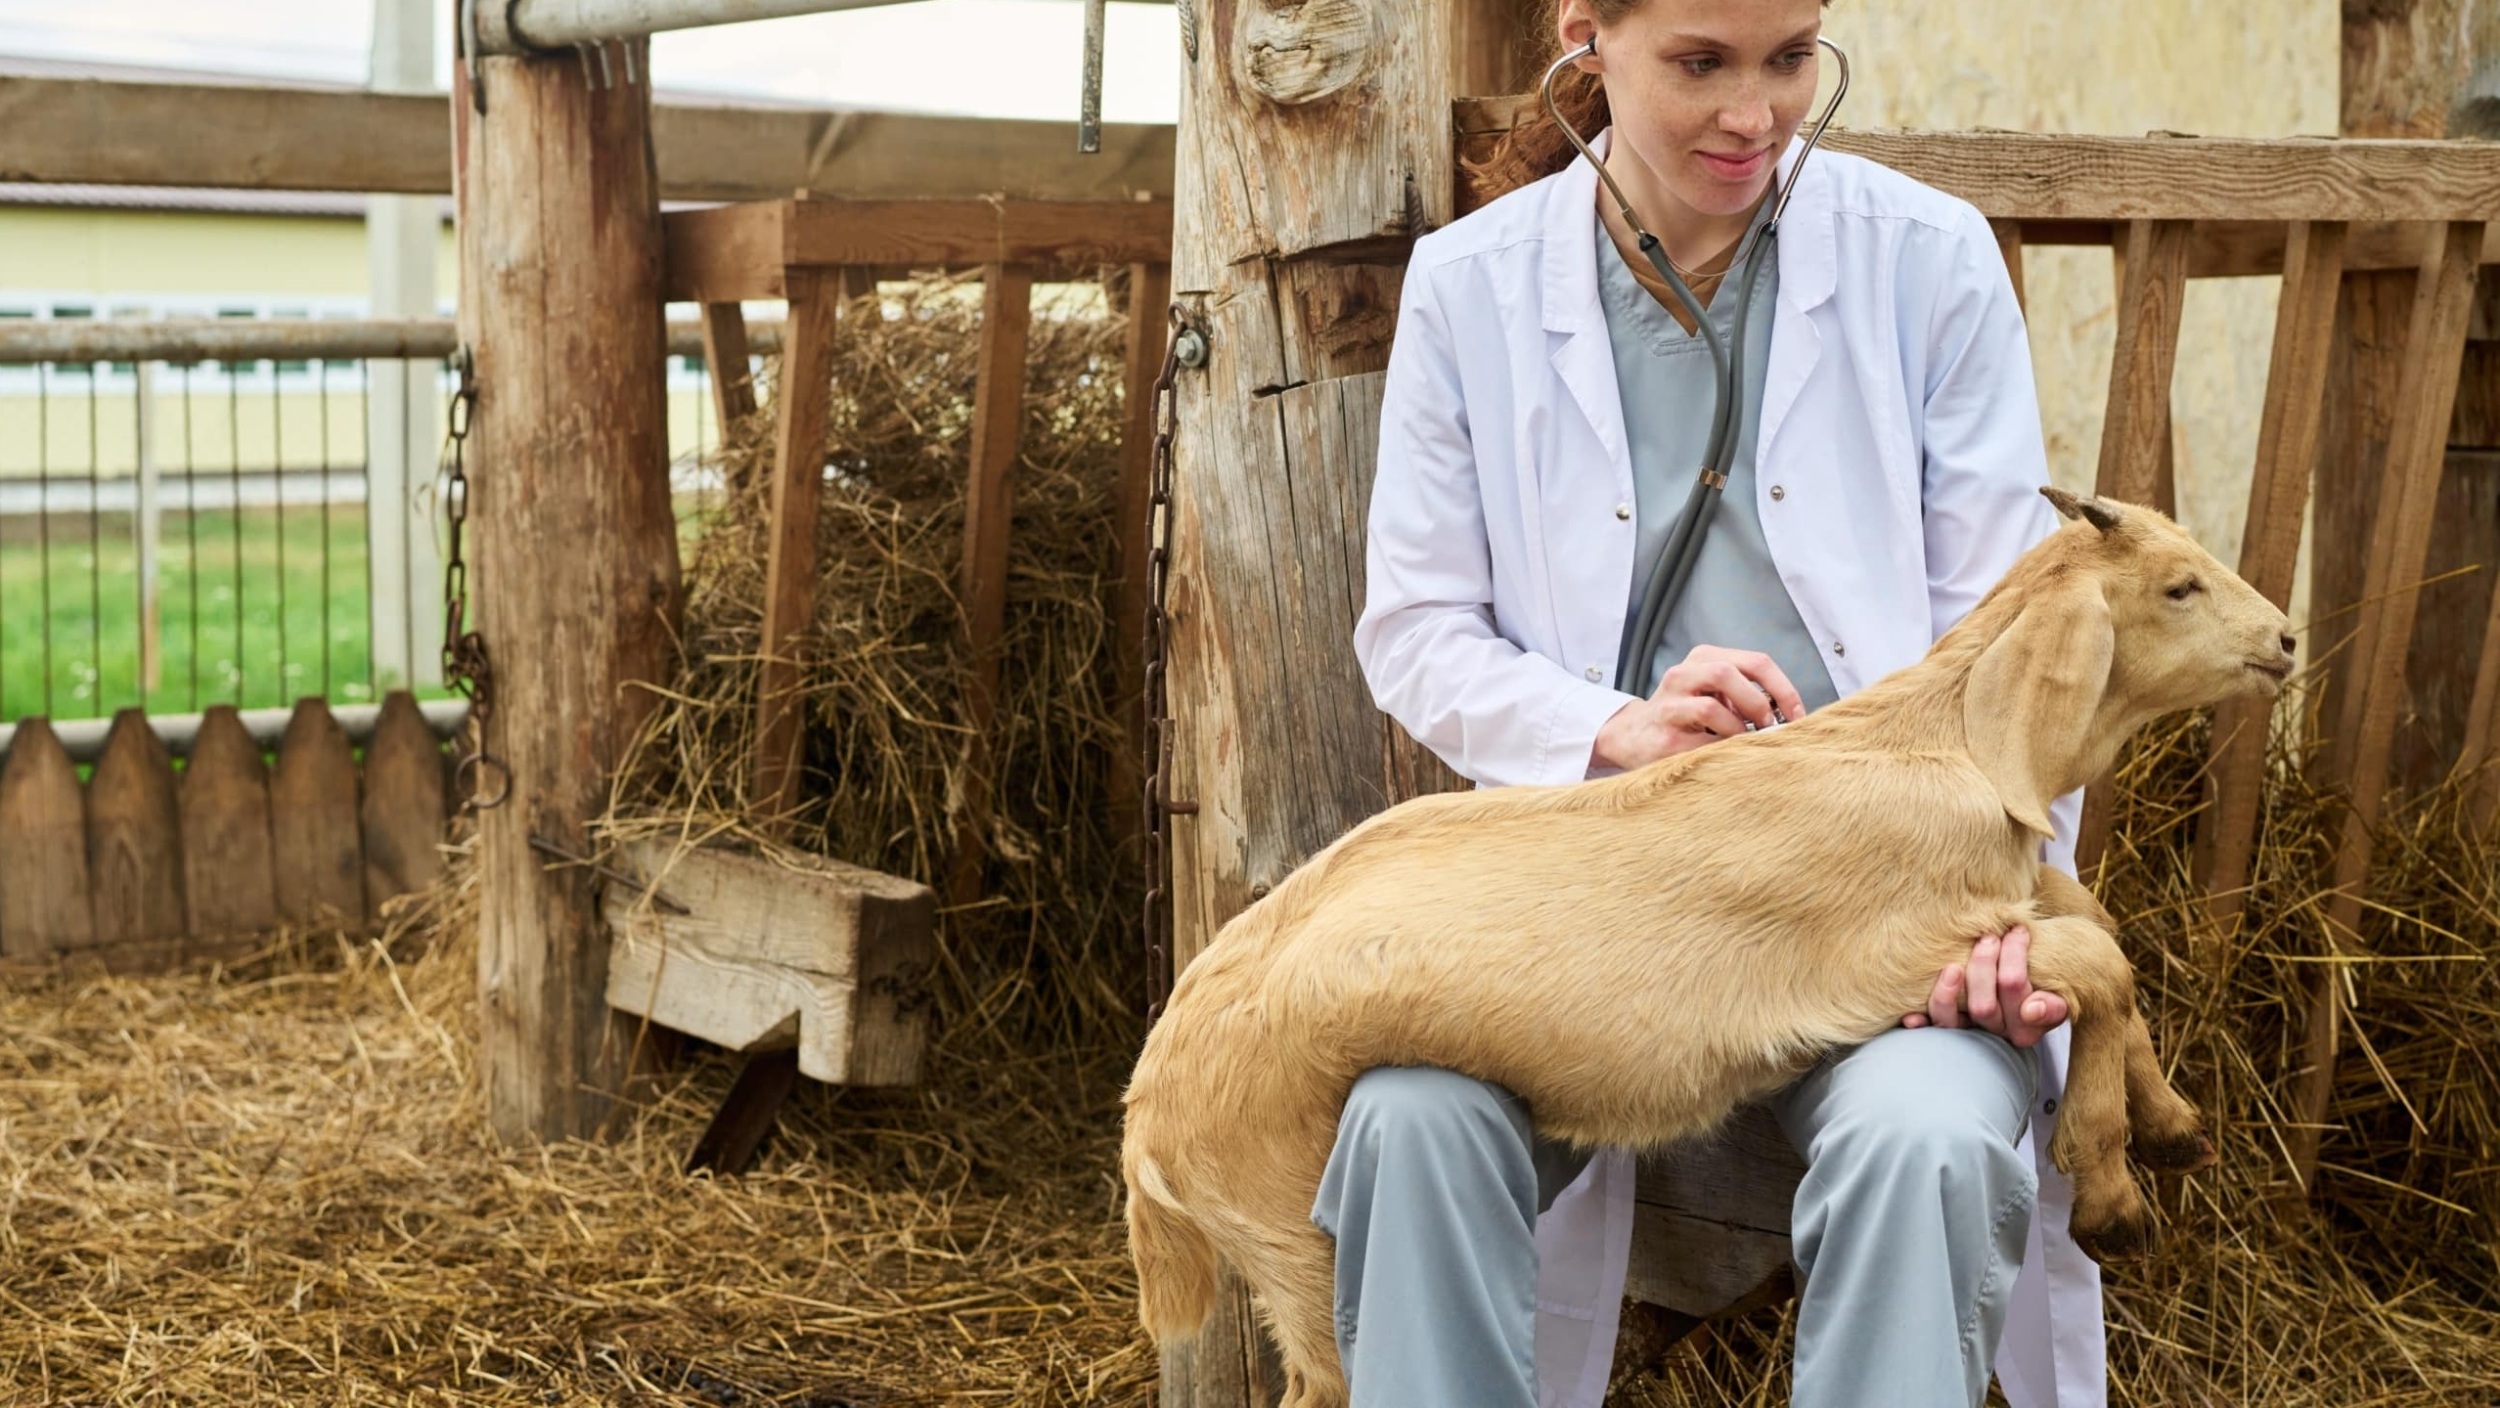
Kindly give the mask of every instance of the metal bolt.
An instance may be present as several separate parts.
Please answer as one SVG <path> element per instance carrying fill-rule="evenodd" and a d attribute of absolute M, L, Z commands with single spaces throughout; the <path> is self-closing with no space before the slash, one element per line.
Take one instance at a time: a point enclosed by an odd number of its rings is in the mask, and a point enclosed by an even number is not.
<path fill-rule="evenodd" d="M 1180 365 L 1194 370 L 1205 367 L 1209 354 L 1209 344 L 1203 332 L 1193 327 L 1185 327 L 1177 334 L 1175 342 L 1177 360 Z"/>

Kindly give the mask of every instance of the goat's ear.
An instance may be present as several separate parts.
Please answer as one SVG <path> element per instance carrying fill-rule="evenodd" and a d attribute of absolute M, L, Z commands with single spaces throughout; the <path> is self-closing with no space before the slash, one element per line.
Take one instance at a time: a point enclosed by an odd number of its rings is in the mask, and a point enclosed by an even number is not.
<path fill-rule="evenodd" d="M 2009 817 L 2046 837 L 2052 831 L 2047 807 L 2074 768 L 2107 685 L 2115 647 L 2107 604 L 2095 580 L 2077 577 L 2043 583 L 2014 620 L 1981 654 L 1970 671 L 1965 700 L 1966 735 L 1972 755 L 1997 792 Z"/>

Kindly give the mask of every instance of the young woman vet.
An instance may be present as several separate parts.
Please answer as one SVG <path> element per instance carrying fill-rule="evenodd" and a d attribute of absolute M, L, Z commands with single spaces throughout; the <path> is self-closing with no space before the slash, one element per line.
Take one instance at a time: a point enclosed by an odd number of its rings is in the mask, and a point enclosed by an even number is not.
<path fill-rule="evenodd" d="M 1415 245 L 1387 380 L 1357 651 L 1378 703 L 1458 771 L 1484 785 L 1559 784 L 1646 763 L 1806 713 L 1919 658 L 2054 521 L 2024 324 L 1989 226 L 1971 206 L 1875 164 L 1799 141 L 1818 88 L 1821 0 L 1560 0 L 1555 108 L 1587 140 L 1588 160 L 1543 110 L 1510 139 L 1492 173 L 1513 191 Z M 1940 975 L 1928 1012 L 1817 1067 L 1771 1103 L 1809 1169 L 1793 1206 L 1801 1289 L 1792 1401 L 1804 1408 L 1924 1408 L 1981 1403 L 1992 1367 L 2016 1408 L 2100 1408 L 2104 1394 L 2098 1270 L 2064 1235 L 2070 1190 L 2045 1157 L 2066 1056 L 2063 1001 L 2029 988 L 2022 930 L 1975 938 L 1970 962 Z M 1313 1216 L 1337 1241 L 1338 1342 L 1356 1408 L 1597 1408 L 1606 1383 L 1631 1234 L 1633 1164 L 1622 1150 L 1583 1156 L 1536 1139 L 1533 1114 L 1501 1088 L 1438 1069 L 1379 1069 L 1355 1085 Z M 1690 499 L 1704 524 L 1680 591 L 1651 590 Z M 1694 493 L 1723 401 L 1730 423 L 1717 502 Z M 2065 799 L 2052 860 L 2070 868 L 2074 798 Z M 1719 334 L 1713 346 L 1665 275 L 1672 270 Z M 1634 660 L 1643 614 L 1660 620 L 1655 653 Z"/>

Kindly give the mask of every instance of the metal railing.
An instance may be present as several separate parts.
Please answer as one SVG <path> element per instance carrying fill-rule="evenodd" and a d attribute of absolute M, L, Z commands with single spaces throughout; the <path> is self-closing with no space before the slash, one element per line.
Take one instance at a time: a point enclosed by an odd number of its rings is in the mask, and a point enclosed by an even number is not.
<path fill-rule="evenodd" d="M 0 726 L 34 713 L 58 719 L 102 718 L 125 706 L 177 717 L 220 703 L 269 710 L 315 694 L 345 706 L 374 701 L 393 687 L 440 693 L 441 584 L 435 454 L 454 382 L 445 363 L 457 340 L 451 319 L 106 319 L 0 320 Z M 711 491 L 700 458 L 719 438 L 696 324 L 671 324 L 669 390 L 673 489 L 691 513 Z M 752 352 L 776 348 L 778 325 L 756 327 Z"/>

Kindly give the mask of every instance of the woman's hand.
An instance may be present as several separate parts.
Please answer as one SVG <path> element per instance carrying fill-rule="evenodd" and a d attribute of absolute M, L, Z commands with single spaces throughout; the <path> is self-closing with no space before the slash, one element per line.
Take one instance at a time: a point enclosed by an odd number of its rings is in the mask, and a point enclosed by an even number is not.
<path fill-rule="evenodd" d="M 1701 644 L 1666 672 L 1653 696 L 1624 705 L 1603 724 L 1592 749 L 1592 764 L 1628 770 L 1690 750 L 1717 739 L 1802 717 L 1806 710 L 1793 685 L 1768 655 Z"/>
<path fill-rule="evenodd" d="M 1905 1016 L 1900 1025 L 1910 1028 L 1929 1026 L 1952 1028 L 1975 1026 L 1993 1032 L 2020 1049 L 2035 1045 L 2048 1031 L 2068 1020 L 2068 1005 L 2062 996 L 2032 988 L 2027 971 L 2029 936 L 2027 928 L 2017 925 L 2001 936 L 1983 936 L 1975 942 L 1969 963 L 1944 969 L 1931 994 L 1927 1011 Z"/>

